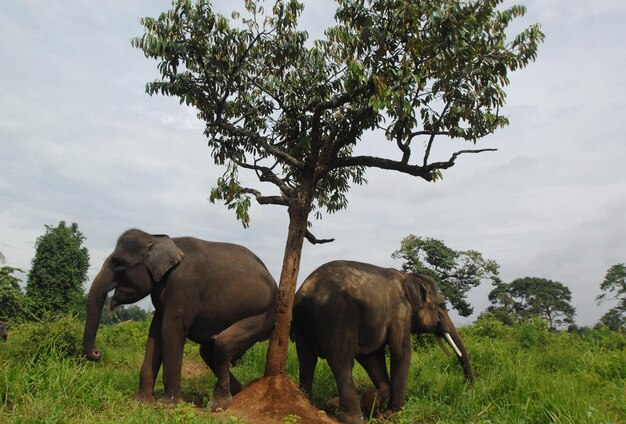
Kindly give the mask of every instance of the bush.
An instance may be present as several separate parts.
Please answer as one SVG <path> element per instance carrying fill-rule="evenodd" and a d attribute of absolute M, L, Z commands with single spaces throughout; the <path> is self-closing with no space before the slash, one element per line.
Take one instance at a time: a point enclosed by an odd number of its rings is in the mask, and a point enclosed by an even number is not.
<path fill-rule="evenodd" d="M 521 346 L 527 349 L 537 347 L 541 347 L 547 343 L 550 334 L 547 322 L 539 318 L 534 318 L 519 325 L 515 330 L 517 334 L 517 338 Z"/>
<path fill-rule="evenodd" d="M 84 324 L 74 316 L 49 316 L 43 321 L 20 324 L 12 333 L 11 347 L 12 355 L 15 359 L 30 361 L 34 363 L 43 360 L 59 360 L 69 358 L 79 359 L 82 355 L 82 336 Z"/>
<path fill-rule="evenodd" d="M 480 315 L 473 326 L 470 328 L 470 332 L 474 335 L 479 337 L 494 338 L 501 338 L 508 334 L 508 330 L 502 322 L 491 312 L 487 312 Z"/>

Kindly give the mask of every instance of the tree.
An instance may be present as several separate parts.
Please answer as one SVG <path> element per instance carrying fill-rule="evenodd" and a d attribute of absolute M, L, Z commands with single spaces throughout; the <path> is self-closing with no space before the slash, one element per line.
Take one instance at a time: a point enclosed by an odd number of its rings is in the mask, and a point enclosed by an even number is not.
<path fill-rule="evenodd" d="M 209 0 L 175 0 L 170 10 L 156 18 L 141 19 L 146 33 L 132 41 L 147 57 L 157 59 L 160 79 L 146 84 L 147 93 L 179 97 L 181 103 L 194 107 L 205 124 L 205 131 L 215 164 L 227 166 L 211 193 L 211 201 L 222 200 L 247 227 L 251 201 L 287 207 L 289 223 L 284 257 L 279 283 L 279 303 L 276 325 L 269 342 L 266 375 L 284 374 L 291 314 L 304 237 L 313 243 L 330 241 L 317 239 L 308 229 L 310 213 L 319 218 L 322 209 L 332 213 L 345 208 L 350 184 L 363 184 L 366 167 L 397 171 L 431 182 L 442 178 L 442 171 L 452 167 L 462 155 L 495 149 L 458 149 L 444 159 L 437 159 L 432 146 L 442 138 L 473 143 L 509 123 L 501 113 L 509 72 L 522 68 L 535 59 L 537 47 L 544 37 L 536 24 L 507 41 L 506 29 L 512 20 L 526 13 L 521 5 L 497 11 L 502 0 L 482 1 L 448 0 L 401 2 L 397 0 L 337 1 L 336 25 L 326 30 L 325 39 L 307 43 L 307 32 L 298 29 L 298 18 L 304 6 L 296 0 L 278 0 L 268 12 L 258 1 L 245 0 L 245 13 L 233 12 L 231 19 L 215 13 Z M 356 154 L 354 148 L 367 131 L 398 146 L 400 159 Z M 266 192 L 242 185 L 239 170 L 251 172 L 274 189 Z"/>
<path fill-rule="evenodd" d="M 113 310 L 110 309 L 111 296 L 107 296 L 104 304 L 100 322 L 103 325 L 110 325 L 131 320 L 134 321 L 145 321 L 148 317 L 148 313 L 138 305 L 119 305 Z"/>
<path fill-rule="evenodd" d="M 402 240 L 400 249 L 391 254 L 393 258 L 405 260 L 401 268 L 407 272 L 430 275 L 437 283 L 439 288 L 453 307 L 462 316 L 470 316 L 474 310 L 466 299 L 466 294 L 472 287 L 476 287 L 485 279 L 491 280 L 494 285 L 501 283 L 499 276 L 499 265 L 493 260 L 484 259 L 481 253 L 473 250 L 461 251 L 456 251 L 448 247 L 440 240 L 409 235 Z"/>
<path fill-rule="evenodd" d="M 83 285 L 87 280 L 87 273 L 89 265 L 89 257 L 88 250 L 82 244 L 85 238 L 78 228 L 76 222 L 68 226 L 62 220 L 56 227 L 45 225 L 46 232 L 38 238 L 35 244 L 35 256 L 32 261 L 26 288 L 26 294 L 31 304 L 33 314 L 40 317 L 46 313 L 62 312 L 78 312 L 85 309 L 84 304 L 85 295 Z"/>
<path fill-rule="evenodd" d="M 0 269 L 0 321 L 20 321 L 28 318 L 28 308 L 25 296 L 19 285 L 20 279 L 11 274 L 15 272 L 23 272 L 21 269 L 3 265 Z"/>
<path fill-rule="evenodd" d="M 620 263 L 610 267 L 606 274 L 604 279 L 600 286 L 603 293 L 597 296 L 596 300 L 598 304 L 611 300 L 617 300 L 617 305 L 612 308 L 600 319 L 600 323 L 616 331 L 620 330 L 622 331 L 626 330 L 626 264 Z"/>
<path fill-rule="evenodd" d="M 572 324 L 575 313 L 575 308 L 571 306 L 571 291 L 562 283 L 542 278 L 526 277 L 517 279 L 508 284 L 504 283 L 495 288 L 489 295 L 489 299 L 497 310 L 506 312 L 524 320 L 537 317 L 547 320 L 550 328 L 554 329 L 563 324 Z"/>

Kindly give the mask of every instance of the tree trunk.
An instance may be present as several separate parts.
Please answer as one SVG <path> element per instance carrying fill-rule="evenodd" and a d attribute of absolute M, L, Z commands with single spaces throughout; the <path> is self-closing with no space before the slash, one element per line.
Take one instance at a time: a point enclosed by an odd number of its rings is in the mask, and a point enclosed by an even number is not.
<path fill-rule="evenodd" d="M 307 227 L 307 221 L 311 202 L 307 201 L 289 207 L 289 226 L 279 285 L 279 291 L 278 306 L 275 327 L 269 341 L 265 372 L 265 376 L 273 376 L 285 374 L 290 329 L 292 316 L 292 312 L 304 238 Z"/>

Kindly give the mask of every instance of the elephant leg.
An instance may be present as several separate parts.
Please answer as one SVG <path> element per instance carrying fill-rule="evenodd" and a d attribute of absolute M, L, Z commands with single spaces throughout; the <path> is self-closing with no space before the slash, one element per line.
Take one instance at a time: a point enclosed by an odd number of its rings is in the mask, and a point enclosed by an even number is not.
<path fill-rule="evenodd" d="M 209 367 L 214 374 L 217 375 L 216 373 L 214 353 L 214 342 L 212 339 L 209 343 L 205 344 L 200 347 L 200 354 L 202 358 Z M 242 385 L 230 371 L 229 375 L 230 385 L 230 390 L 231 394 L 235 394 L 239 393 L 242 389 Z"/>
<path fill-rule="evenodd" d="M 164 314 L 162 327 L 163 349 L 163 381 L 165 390 L 160 402 L 165 403 L 177 403 L 181 401 L 180 393 L 181 375 L 183 353 L 186 337 L 181 321 L 175 317 Z"/>
<path fill-rule="evenodd" d="M 390 381 L 385 360 L 385 349 L 384 346 L 382 348 L 368 355 L 358 355 L 356 359 L 360 363 L 367 373 L 376 388 L 376 401 L 377 405 L 382 405 L 390 395 Z M 370 410 L 363 411 L 366 415 L 370 413 Z"/>
<path fill-rule="evenodd" d="M 224 410 L 232 404 L 232 395 L 230 391 L 230 367 L 233 357 L 244 352 L 249 348 L 260 338 L 259 335 L 267 333 L 268 322 L 267 316 L 264 314 L 246 318 L 232 325 L 218 335 L 215 339 L 213 353 L 214 351 L 214 370 L 217 380 L 210 409 L 214 412 Z"/>
<path fill-rule="evenodd" d="M 133 399 L 140 401 L 147 402 L 154 401 L 154 387 L 159 370 L 161 366 L 163 357 L 161 329 L 162 323 L 162 314 L 156 311 L 151 323 L 143 362 L 140 370 L 139 381 L 139 388 Z"/>
<path fill-rule="evenodd" d="M 396 348 L 390 346 L 391 356 L 390 364 L 391 371 L 390 375 L 391 385 L 390 401 L 389 406 L 390 412 L 396 412 L 402 407 L 405 401 L 407 390 L 409 368 L 411 359 L 411 352 L 410 335 L 407 336 L 402 344 Z"/>
<path fill-rule="evenodd" d="M 328 363 L 332 371 L 338 387 L 340 401 L 338 417 L 339 421 L 350 424 L 362 423 L 362 413 L 360 407 L 360 402 L 354 385 L 352 373 L 353 359 L 345 355 L 334 355 L 328 358 Z"/>
<path fill-rule="evenodd" d="M 295 339 L 296 343 L 296 347 L 299 365 L 299 385 L 302 391 L 306 394 L 309 399 L 312 399 L 312 385 L 313 387 L 314 374 L 318 358 L 313 348 L 311 347 L 310 342 L 304 334 L 296 332 Z"/>

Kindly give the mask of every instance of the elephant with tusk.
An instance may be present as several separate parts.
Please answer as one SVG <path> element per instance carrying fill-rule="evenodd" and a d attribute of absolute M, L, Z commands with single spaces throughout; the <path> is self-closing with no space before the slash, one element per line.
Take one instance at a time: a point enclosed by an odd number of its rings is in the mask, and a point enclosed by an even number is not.
<path fill-rule="evenodd" d="M 300 364 L 300 387 L 311 398 L 314 372 L 318 357 L 326 358 L 339 388 L 339 420 L 346 423 L 357 423 L 362 421 L 362 411 L 353 382 L 352 369 L 355 358 L 363 367 L 376 387 L 378 399 L 390 398 L 386 416 L 398 411 L 405 402 L 411 353 L 411 334 L 431 333 L 437 336 L 441 347 L 446 351 L 439 338 L 443 338 L 453 349 L 469 382 L 473 381 L 473 373 L 466 349 L 446 310 L 445 300 L 430 277 L 412 274 L 353 261 L 333 261 L 319 267 L 304 281 L 296 294 L 293 312 L 293 332 Z M 385 346 L 389 347 L 391 366 L 391 375 L 386 371 Z"/>

